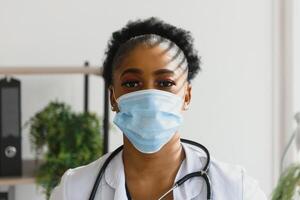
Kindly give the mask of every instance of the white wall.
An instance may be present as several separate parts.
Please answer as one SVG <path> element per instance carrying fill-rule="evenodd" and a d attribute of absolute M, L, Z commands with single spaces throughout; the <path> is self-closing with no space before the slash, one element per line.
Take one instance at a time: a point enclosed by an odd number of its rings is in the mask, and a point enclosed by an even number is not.
<path fill-rule="evenodd" d="M 294 83 L 293 87 L 294 91 L 294 112 L 300 112 L 300 56 L 299 58 L 300 52 L 300 6 L 300 2 L 296 0 L 294 2 L 295 7 L 294 5 L 294 33 L 293 31 L 294 39 L 294 49 L 293 56 L 294 60 L 293 64 L 294 70 L 294 78 L 293 76 Z"/>
<path fill-rule="evenodd" d="M 271 193 L 272 183 L 272 160 L 271 106 L 272 102 L 271 95 L 272 84 L 271 47 L 272 29 L 271 24 L 272 0 L 252 0 L 202 1 L 196 0 L 185 3 L 181 1 L 168 0 L 162 1 L 155 0 L 151 1 L 82 1 L 61 0 L 41 1 L 36 0 L 18 1 L 0 0 L 0 66 L 73 65 L 81 65 L 85 60 L 89 60 L 93 65 L 100 65 L 102 60 L 105 47 L 111 32 L 121 27 L 130 19 L 152 16 L 157 16 L 169 22 L 190 30 L 195 38 L 195 43 L 203 60 L 203 71 L 193 83 L 193 93 L 192 106 L 186 115 L 185 122 L 182 132 L 183 137 L 196 140 L 206 145 L 214 157 L 223 161 L 242 165 L 248 170 L 249 174 L 258 179 L 262 187 L 267 194 Z M 53 99 L 58 99 L 68 102 L 78 111 L 82 110 L 83 104 L 82 92 L 83 88 L 82 76 L 26 77 L 21 77 L 23 86 L 22 113 L 23 122 Z M 93 76 L 91 86 L 91 110 L 102 113 L 102 80 Z M 34 196 L 36 192 L 34 186 L 17 186 L 17 199 L 43 199 L 41 195 Z M 28 158 L 32 157 L 26 128 L 23 134 L 23 157 Z M 115 130 L 111 135 L 110 150 L 121 144 L 121 134 Z"/>

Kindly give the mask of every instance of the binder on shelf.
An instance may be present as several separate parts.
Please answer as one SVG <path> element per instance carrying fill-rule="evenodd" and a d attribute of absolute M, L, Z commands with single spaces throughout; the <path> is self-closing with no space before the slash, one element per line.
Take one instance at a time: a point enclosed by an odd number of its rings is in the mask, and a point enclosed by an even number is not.
<path fill-rule="evenodd" d="M 5 78 L 0 80 L 0 176 L 19 176 L 22 174 L 21 145 L 21 85 L 20 81 L 12 78 Z"/>

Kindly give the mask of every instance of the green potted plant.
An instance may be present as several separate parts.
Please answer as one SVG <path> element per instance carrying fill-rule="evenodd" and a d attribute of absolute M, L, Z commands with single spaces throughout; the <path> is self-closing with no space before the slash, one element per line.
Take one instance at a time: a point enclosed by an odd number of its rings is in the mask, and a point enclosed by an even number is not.
<path fill-rule="evenodd" d="M 278 184 L 273 192 L 272 196 L 272 200 L 296 200 L 298 197 L 299 199 L 299 190 L 298 192 L 300 185 L 300 165 L 298 164 L 293 164 L 287 168 L 281 176 L 279 180 Z"/>
<path fill-rule="evenodd" d="M 51 102 L 48 106 L 31 118 L 27 123 L 30 127 L 30 138 L 33 149 L 35 151 L 37 158 L 41 159 L 42 163 L 37 172 L 36 177 L 37 184 L 43 187 L 48 200 L 52 189 L 58 184 L 63 173 L 68 169 L 87 164 L 98 158 L 102 155 L 102 144 L 100 119 L 95 114 L 87 112 L 85 113 L 76 113 L 71 110 L 70 106 L 59 102 Z"/>

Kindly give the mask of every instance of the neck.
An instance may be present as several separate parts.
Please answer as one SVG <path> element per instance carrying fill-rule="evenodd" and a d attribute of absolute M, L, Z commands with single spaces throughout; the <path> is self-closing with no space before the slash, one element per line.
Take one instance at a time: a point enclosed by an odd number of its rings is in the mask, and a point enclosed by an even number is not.
<path fill-rule="evenodd" d="M 172 176 L 172 174 L 176 174 L 185 155 L 181 145 L 179 133 L 176 133 L 169 142 L 162 147 L 162 149 L 155 153 L 149 154 L 142 153 L 137 150 L 129 141 L 125 136 L 124 138 L 124 142 L 123 159 L 126 176 L 130 176 L 131 178 L 136 177 L 157 177 L 157 171 L 161 174 L 164 173 L 168 176 Z M 156 174 L 156 176 L 152 175 Z"/>

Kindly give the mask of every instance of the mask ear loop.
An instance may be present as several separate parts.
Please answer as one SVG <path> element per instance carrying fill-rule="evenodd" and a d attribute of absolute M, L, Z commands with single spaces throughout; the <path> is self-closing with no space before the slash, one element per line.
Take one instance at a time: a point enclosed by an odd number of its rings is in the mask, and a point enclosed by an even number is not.
<path fill-rule="evenodd" d="M 114 111 L 119 112 L 119 108 L 117 100 L 115 97 L 115 94 L 114 89 L 111 85 L 110 87 L 114 101 L 115 103 L 116 101 L 116 104 L 112 104 L 111 110 Z"/>
<path fill-rule="evenodd" d="M 184 105 L 184 109 L 186 112 L 189 108 L 189 105 L 187 104 Z"/>

